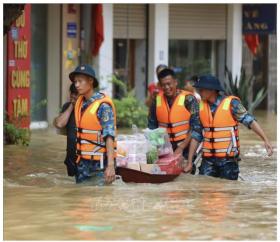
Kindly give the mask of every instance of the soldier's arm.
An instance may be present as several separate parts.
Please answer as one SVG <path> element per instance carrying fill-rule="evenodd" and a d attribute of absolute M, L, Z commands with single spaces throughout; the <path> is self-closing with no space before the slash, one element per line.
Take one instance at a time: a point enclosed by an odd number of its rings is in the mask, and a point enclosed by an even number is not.
<path fill-rule="evenodd" d="M 273 152 L 273 148 L 263 130 L 256 120 L 254 116 L 248 113 L 248 112 L 246 109 L 239 100 L 235 99 L 231 101 L 231 110 L 233 115 L 236 120 L 244 125 L 250 129 L 251 129 L 264 141 L 264 145 L 268 155 L 271 156 Z"/>
<path fill-rule="evenodd" d="M 62 111 L 59 116 L 54 119 L 53 124 L 55 127 L 60 129 L 65 127 L 67 124 L 71 114 L 74 108 L 73 104 L 71 103 L 66 103 L 65 105 L 63 106 Z M 66 108 L 66 104 L 69 106 L 67 107 Z"/>

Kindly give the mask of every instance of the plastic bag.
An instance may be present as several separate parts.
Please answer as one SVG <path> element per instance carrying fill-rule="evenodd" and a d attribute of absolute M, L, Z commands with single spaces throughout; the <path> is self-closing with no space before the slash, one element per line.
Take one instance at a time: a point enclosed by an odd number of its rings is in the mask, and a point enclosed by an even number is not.
<path fill-rule="evenodd" d="M 151 146 L 147 141 L 144 135 L 138 131 L 138 129 L 136 125 L 132 125 L 132 135 L 125 135 L 120 136 L 120 140 L 118 137 L 117 146 L 117 151 L 119 158 L 118 157 L 117 167 L 119 163 L 122 167 L 125 163 L 128 164 L 135 164 L 133 163 L 145 164 L 147 163 L 147 159 L 146 154 L 151 148 Z M 126 157 L 125 161 L 120 157 Z"/>
<path fill-rule="evenodd" d="M 158 151 L 158 156 L 160 157 L 173 154 L 173 149 L 169 139 L 169 135 L 167 134 L 166 129 L 162 128 L 158 128 L 153 130 L 149 129 L 145 129 L 144 131 L 144 134 L 147 139 L 150 143 L 151 145 L 156 147 Z"/>
<path fill-rule="evenodd" d="M 173 149 L 171 143 L 170 143 L 168 134 L 165 134 L 164 137 L 164 144 L 158 147 L 158 156 L 161 157 L 169 155 L 172 155 L 173 153 Z"/>
<path fill-rule="evenodd" d="M 128 157 L 118 156 L 116 158 L 116 165 L 119 167 L 126 167 L 128 163 Z"/>
<path fill-rule="evenodd" d="M 167 134 L 165 129 L 161 128 L 157 128 L 157 129 L 150 130 L 152 129 L 147 129 L 143 130 L 144 132 L 144 134 L 148 141 L 154 146 L 158 147 L 164 145 L 165 141 L 165 134 Z"/>

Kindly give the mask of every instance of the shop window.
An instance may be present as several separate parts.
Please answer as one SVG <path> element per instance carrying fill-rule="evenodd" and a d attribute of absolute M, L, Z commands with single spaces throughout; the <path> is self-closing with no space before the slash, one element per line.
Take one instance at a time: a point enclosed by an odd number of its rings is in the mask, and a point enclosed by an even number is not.
<path fill-rule="evenodd" d="M 202 40 L 169 40 L 169 64 L 176 72 L 180 87 L 184 86 L 184 81 L 190 79 L 195 75 L 199 75 L 206 74 L 210 73 L 214 75 L 220 75 L 220 70 L 218 69 L 224 68 L 224 64 L 220 57 L 220 52 L 225 50 L 219 46 L 224 45 L 224 41 Z M 221 54 L 224 56 L 224 53 Z"/>
<path fill-rule="evenodd" d="M 146 87 L 146 39 L 114 39 L 114 73 L 117 77 L 127 85 L 128 90 L 135 89 L 135 93 L 137 98 L 141 99 L 145 99 Z M 123 94 L 118 86 L 114 84 L 114 98 L 122 98 Z"/>
<path fill-rule="evenodd" d="M 47 118 L 46 111 L 46 107 L 45 103 L 47 96 L 46 90 L 47 90 L 46 80 L 47 76 L 47 17 L 47 4 L 32 4 L 31 13 L 31 29 L 32 33 L 31 38 L 31 111 L 31 121 L 45 121 Z"/>

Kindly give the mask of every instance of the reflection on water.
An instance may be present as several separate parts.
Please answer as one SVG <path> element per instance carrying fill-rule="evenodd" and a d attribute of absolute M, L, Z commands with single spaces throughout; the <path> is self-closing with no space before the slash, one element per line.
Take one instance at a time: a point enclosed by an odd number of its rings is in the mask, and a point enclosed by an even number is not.
<path fill-rule="evenodd" d="M 119 179 L 112 186 L 100 187 L 86 186 L 74 184 L 74 179 L 66 176 L 66 170 L 63 163 L 65 146 L 65 137 L 57 136 L 53 130 L 33 132 L 32 141 L 30 147 L 4 146 L 4 239 L 11 240 L 77 240 L 117 240 L 140 239 L 146 240 L 153 239 L 170 239 L 229 240 L 276 240 L 276 149 L 272 158 L 266 157 L 262 144 L 254 134 L 242 128 L 241 132 L 242 160 L 240 164 L 240 169 L 245 181 L 230 181 L 201 176 L 182 175 L 173 182 L 158 185 L 150 184 L 125 184 Z M 258 118 L 276 148 L 276 116 L 265 116 L 261 112 Z"/>

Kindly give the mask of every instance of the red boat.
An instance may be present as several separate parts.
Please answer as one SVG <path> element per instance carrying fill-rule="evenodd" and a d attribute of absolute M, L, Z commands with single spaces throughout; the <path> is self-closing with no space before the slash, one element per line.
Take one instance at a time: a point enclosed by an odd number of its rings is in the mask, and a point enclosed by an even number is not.
<path fill-rule="evenodd" d="M 172 181 L 181 174 L 151 174 L 141 171 L 128 168 L 124 167 L 117 167 L 116 174 L 122 177 L 122 180 L 125 182 L 144 183 L 153 183 L 155 184 L 168 182 Z"/>

